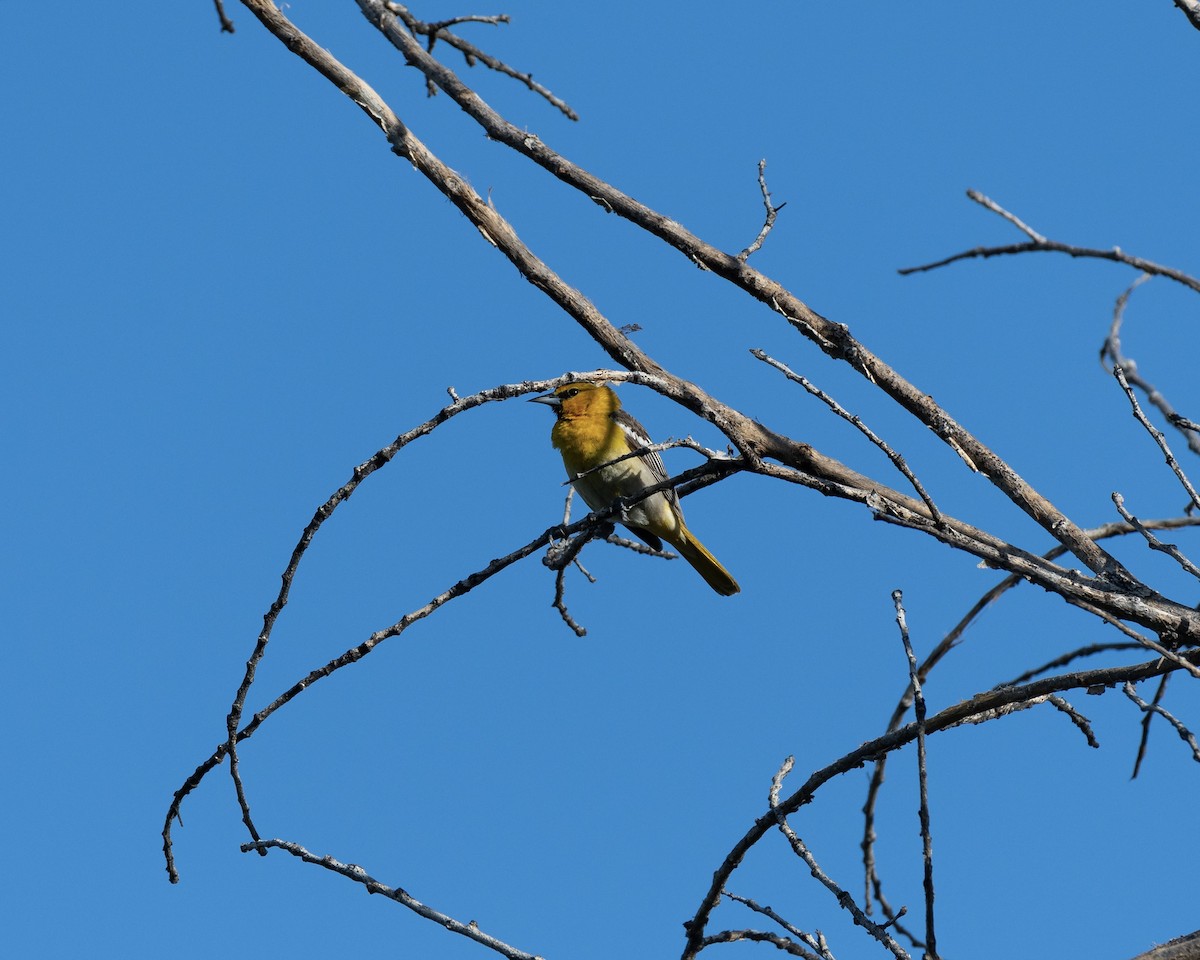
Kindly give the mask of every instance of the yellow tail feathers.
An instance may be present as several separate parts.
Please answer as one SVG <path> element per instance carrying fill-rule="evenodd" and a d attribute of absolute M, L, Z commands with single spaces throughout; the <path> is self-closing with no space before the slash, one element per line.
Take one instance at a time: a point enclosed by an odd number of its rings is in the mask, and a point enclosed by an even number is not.
<path fill-rule="evenodd" d="M 736 581 L 716 559 L 687 529 L 681 525 L 679 540 L 671 539 L 671 544 L 679 551 L 681 555 L 702 577 L 714 591 L 723 596 L 729 596 L 740 592 L 740 587 Z"/>

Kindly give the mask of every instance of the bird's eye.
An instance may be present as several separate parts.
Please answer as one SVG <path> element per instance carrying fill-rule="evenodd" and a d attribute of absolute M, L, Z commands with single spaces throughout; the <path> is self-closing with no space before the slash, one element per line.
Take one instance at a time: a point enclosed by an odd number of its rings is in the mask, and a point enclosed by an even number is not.
<path fill-rule="evenodd" d="M 579 388 L 572 388 L 565 392 L 565 398 L 571 398 L 579 394 Z"/>

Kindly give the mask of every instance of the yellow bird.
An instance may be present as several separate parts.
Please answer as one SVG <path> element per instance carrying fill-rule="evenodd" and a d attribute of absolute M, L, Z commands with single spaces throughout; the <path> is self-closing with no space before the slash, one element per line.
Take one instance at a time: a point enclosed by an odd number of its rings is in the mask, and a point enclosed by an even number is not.
<path fill-rule="evenodd" d="M 622 409 L 616 393 L 602 382 L 574 381 L 563 384 L 550 393 L 531 398 L 531 402 L 544 403 L 554 408 L 557 420 L 551 432 L 552 445 L 560 451 L 570 482 L 593 512 L 609 508 L 616 499 L 634 497 L 647 488 L 669 479 L 658 452 L 647 452 L 620 460 L 616 459 L 652 445 L 643 425 Z M 620 521 L 654 549 L 662 549 L 662 540 L 674 547 L 719 595 L 728 596 L 741 592 L 737 582 L 686 526 L 675 490 L 667 488 L 628 506 Z"/>

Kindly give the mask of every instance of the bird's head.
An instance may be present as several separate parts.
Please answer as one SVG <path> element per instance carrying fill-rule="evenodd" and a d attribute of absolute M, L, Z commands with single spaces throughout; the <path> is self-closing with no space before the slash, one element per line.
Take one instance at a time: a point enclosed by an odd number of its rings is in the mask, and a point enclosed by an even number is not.
<path fill-rule="evenodd" d="M 552 407 L 560 418 L 587 415 L 607 416 L 620 408 L 620 402 L 615 393 L 604 382 L 584 381 L 570 381 L 561 385 L 551 392 L 530 398 L 530 402 L 544 403 Z"/>

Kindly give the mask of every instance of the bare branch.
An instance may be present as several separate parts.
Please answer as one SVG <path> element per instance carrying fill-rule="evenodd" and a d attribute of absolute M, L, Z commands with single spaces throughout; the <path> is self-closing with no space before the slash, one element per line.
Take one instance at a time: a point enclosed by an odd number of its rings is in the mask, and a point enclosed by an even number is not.
<path fill-rule="evenodd" d="M 586 636 L 587 630 L 575 621 L 567 609 L 564 596 L 565 590 L 565 567 L 561 567 L 556 571 L 555 582 L 555 596 L 552 604 L 559 612 L 565 624 L 580 638 Z"/>
<path fill-rule="evenodd" d="M 1131 514 L 1125 509 L 1123 496 L 1118 492 L 1114 492 L 1111 496 L 1118 511 L 1124 519 L 1143 535 L 1150 549 L 1165 553 L 1170 556 L 1187 572 L 1200 580 L 1200 569 L 1181 552 L 1175 544 L 1165 543 L 1156 537 Z"/>
<path fill-rule="evenodd" d="M 1142 644 L 1135 642 L 1112 642 L 1086 645 L 1061 655 L 1039 666 L 1026 671 L 1004 684 L 1005 686 L 1020 684 L 1049 671 L 1063 667 L 1075 660 L 1107 652 L 1132 650 L 1140 648 Z"/>
<path fill-rule="evenodd" d="M 919 817 L 923 854 L 923 884 L 925 900 L 925 957 L 929 960 L 938 960 L 936 942 L 934 905 L 935 891 L 933 880 L 932 845 L 928 799 L 928 786 L 926 740 L 926 708 L 914 652 L 910 641 L 901 591 L 897 588 L 892 594 L 896 617 L 909 669 L 909 682 L 913 692 L 919 783 Z"/>
<path fill-rule="evenodd" d="M 1150 730 L 1154 714 L 1154 711 L 1145 711 L 1141 722 L 1142 730 L 1131 779 L 1136 779 L 1140 771 L 1141 765 L 1147 753 Z M 1161 701 L 1167 688 L 1171 675 L 1164 675 L 1160 680 L 1151 703 L 1157 706 Z"/>
<path fill-rule="evenodd" d="M 778 828 L 788 841 L 794 853 L 803 860 L 812 875 L 834 895 L 839 905 L 850 913 L 856 925 L 861 926 L 900 960 L 909 960 L 909 955 L 887 932 L 885 928 L 871 920 L 854 900 L 852 896 L 825 873 L 807 846 L 791 827 L 779 806 L 775 805 L 772 809 Z"/>
<path fill-rule="evenodd" d="M 737 255 L 736 259 L 743 264 L 755 253 L 759 250 L 774 225 L 778 212 L 786 206 L 786 202 L 776 206 L 772 205 L 771 197 L 765 179 L 765 171 L 766 159 L 758 161 L 758 181 L 766 213 L 764 224 L 754 241 Z"/>
<path fill-rule="evenodd" d="M 406 6 L 397 3 L 386 2 L 388 10 L 402 20 L 407 28 L 415 35 L 425 35 L 428 39 L 428 51 L 432 52 L 435 42 L 440 40 L 459 50 L 463 55 L 469 67 L 478 62 L 499 73 L 517 80 L 523 84 L 532 92 L 542 97 L 572 121 L 578 121 L 579 116 L 566 102 L 556 96 L 547 88 L 533 80 L 531 73 L 521 73 L 467 41 L 448 31 L 449 27 L 462 23 L 481 23 L 493 25 L 507 24 L 512 21 L 508 15 L 486 16 L 463 16 L 435 23 L 424 23 L 413 16 Z M 438 91 L 432 80 L 427 80 L 427 91 L 431 97 Z"/>
<path fill-rule="evenodd" d="M 1047 238 L 1032 229 L 1016 216 L 1003 208 L 986 196 L 970 188 L 966 195 L 972 200 L 1000 216 L 1011 223 L 1024 233 L 1035 243 L 1040 245 L 1048 243 Z"/>
<path fill-rule="evenodd" d="M 768 932 L 749 929 L 740 930 L 724 930 L 705 938 L 701 948 L 723 943 L 730 943 L 742 941 L 768 943 L 790 955 L 813 959 L 816 956 L 793 941 L 780 935 Z"/>
<path fill-rule="evenodd" d="M 1173 727 L 1182 740 L 1186 742 L 1191 749 L 1194 761 L 1200 762 L 1200 743 L 1192 732 L 1180 721 L 1158 703 L 1147 703 L 1138 696 L 1132 684 L 1127 681 L 1122 688 L 1124 693 L 1141 709 L 1148 714 L 1153 712 L 1165 718 Z"/>
<path fill-rule="evenodd" d="M 836 414 L 852 424 L 886 455 L 893 464 L 909 482 L 925 504 L 934 522 L 939 525 L 943 523 L 943 519 L 938 509 L 920 482 L 911 471 L 902 455 L 891 449 L 889 445 L 879 437 L 857 416 L 848 412 L 832 398 L 801 375 L 797 374 L 784 364 L 774 359 L 760 349 L 750 349 L 752 355 L 780 371 L 790 380 L 800 385 L 809 393 L 823 402 Z"/>
<path fill-rule="evenodd" d="M 536 955 L 520 950 L 482 931 L 474 921 L 464 923 L 421 902 L 399 887 L 389 887 L 374 879 L 361 866 L 342 863 L 330 856 L 320 856 L 311 853 L 299 844 L 279 839 L 269 839 L 241 845 L 242 852 L 257 851 L 264 854 L 270 849 L 281 849 L 302 860 L 343 876 L 362 885 L 369 894 L 378 894 L 407 908 L 423 918 L 433 921 L 446 929 L 476 942 L 511 960 L 543 960 Z"/>
<path fill-rule="evenodd" d="M 233 23 L 226 14 L 224 9 L 223 0 L 214 0 L 215 8 L 220 24 L 221 32 L 234 33 L 236 28 Z"/>
<path fill-rule="evenodd" d="M 969 198 L 1001 216 L 1032 238 L 1031 242 L 996 246 L 981 246 L 927 264 L 899 269 L 898 273 L 905 275 L 930 271 L 962 260 L 1034 252 L 1062 252 L 1074 258 L 1088 258 L 1103 259 L 1127 265 L 1148 274 L 1164 276 L 1200 293 L 1200 280 L 1176 269 L 1157 264 L 1123 252 L 1119 247 L 1106 250 L 1081 247 L 1046 239 L 1021 222 L 1017 217 L 977 191 L 968 189 L 967 194 Z"/>
<path fill-rule="evenodd" d="M 1191 451 L 1200 456 L 1200 427 L 1180 416 L 1159 390 L 1142 376 L 1135 361 L 1124 356 L 1121 348 L 1120 331 L 1128 301 L 1134 290 L 1150 279 L 1151 275 L 1143 273 L 1117 298 L 1108 334 L 1099 354 L 1102 364 L 1107 359 L 1111 360 L 1113 365 L 1122 367 L 1130 384 L 1144 392 L 1147 401 L 1159 409 L 1171 424 L 1183 434 Z"/>
<path fill-rule="evenodd" d="M 1088 719 L 1080 713 L 1065 699 L 1055 694 L 1047 698 L 1048 702 L 1071 719 L 1073 723 L 1084 735 L 1089 746 L 1096 749 L 1100 746 L 1095 736 Z"/>
<path fill-rule="evenodd" d="M 1200 507 L 1200 496 L 1187 478 L 1166 442 L 1164 435 L 1151 424 L 1143 412 L 1120 364 L 1114 364 L 1113 373 L 1129 400 L 1133 414 L 1155 441 L 1164 455 L 1167 464 L 1185 489 L 1194 507 Z"/>
<path fill-rule="evenodd" d="M 834 960 L 832 955 L 819 932 L 815 935 L 810 935 L 791 924 L 777 913 L 773 908 L 759 904 L 752 899 L 740 896 L 724 890 L 723 895 L 729 899 L 744 905 L 753 911 L 769 918 L 778 924 L 794 937 L 815 952 L 811 953 L 805 951 L 799 955 L 812 958 L 816 960 Z"/>

